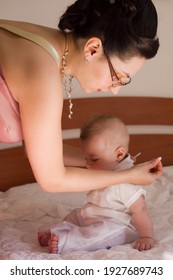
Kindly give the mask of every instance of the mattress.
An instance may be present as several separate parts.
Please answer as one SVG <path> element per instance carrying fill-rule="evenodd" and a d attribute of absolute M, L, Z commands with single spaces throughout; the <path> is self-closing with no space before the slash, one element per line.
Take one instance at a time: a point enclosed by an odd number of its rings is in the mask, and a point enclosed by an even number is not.
<path fill-rule="evenodd" d="M 109 249 L 103 249 L 89 252 L 85 251 L 74 251 L 64 252 L 60 254 L 50 254 L 48 247 L 41 247 L 37 240 L 37 232 L 49 228 L 49 226 L 62 220 L 64 216 L 73 209 L 82 205 L 85 201 L 86 193 L 46 193 L 41 190 L 37 183 L 27 184 L 20 186 L 13 187 L 5 192 L 0 192 L 0 260 L 71 260 L 145 260 L 173 260 L 173 166 L 169 166 L 163 168 L 163 176 L 151 185 L 145 187 L 147 194 L 146 199 L 153 222 L 155 235 L 155 245 L 153 249 L 141 252 L 137 250 L 133 249 L 133 244 L 128 244 L 116 246 Z"/>

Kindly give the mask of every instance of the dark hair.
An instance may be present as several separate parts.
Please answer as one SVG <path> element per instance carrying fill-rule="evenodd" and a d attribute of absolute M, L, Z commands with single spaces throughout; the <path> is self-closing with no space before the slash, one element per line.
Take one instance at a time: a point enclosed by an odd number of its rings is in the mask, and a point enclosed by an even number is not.
<path fill-rule="evenodd" d="M 95 36 L 101 39 L 105 53 L 108 55 L 116 55 L 122 59 L 128 59 L 135 55 L 145 57 L 143 58 L 149 59 L 155 56 L 159 47 L 159 41 L 157 37 L 156 38 L 158 21 L 157 14 L 155 7 L 151 0 L 78 0 L 67 8 L 66 12 L 61 17 L 58 26 L 60 30 L 65 31 L 72 32 L 76 38 L 88 38 Z"/>

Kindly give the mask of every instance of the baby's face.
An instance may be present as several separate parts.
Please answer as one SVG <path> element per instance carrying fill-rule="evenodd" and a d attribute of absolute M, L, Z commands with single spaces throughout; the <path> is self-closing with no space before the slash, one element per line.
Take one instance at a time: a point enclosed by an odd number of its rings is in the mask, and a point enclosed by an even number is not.
<path fill-rule="evenodd" d="M 83 140 L 81 144 L 82 150 L 84 154 L 87 168 L 93 169 L 106 170 L 114 170 L 118 162 L 117 162 L 115 154 L 115 147 L 112 142 L 111 139 L 103 135 L 95 135 L 90 138 L 86 140 Z"/>

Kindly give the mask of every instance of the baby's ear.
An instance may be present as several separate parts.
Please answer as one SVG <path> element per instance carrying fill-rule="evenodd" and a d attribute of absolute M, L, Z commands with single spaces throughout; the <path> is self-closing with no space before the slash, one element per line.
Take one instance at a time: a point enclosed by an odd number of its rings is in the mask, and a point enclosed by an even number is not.
<path fill-rule="evenodd" d="M 122 146 L 118 147 L 115 151 L 115 157 L 118 162 L 122 160 L 124 157 L 126 153 L 125 148 Z"/>

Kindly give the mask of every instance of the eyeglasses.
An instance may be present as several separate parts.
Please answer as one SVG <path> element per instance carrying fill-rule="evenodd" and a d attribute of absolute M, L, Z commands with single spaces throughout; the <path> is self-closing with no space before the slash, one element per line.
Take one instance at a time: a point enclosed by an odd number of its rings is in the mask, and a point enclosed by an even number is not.
<path fill-rule="evenodd" d="M 124 86 L 130 83 L 131 81 L 131 77 L 127 74 L 123 72 L 117 74 L 115 71 L 113 66 L 108 56 L 106 54 L 106 56 L 108 63 L 109 67 L 112 80 L 112 87 L 123 86 Z"/>

